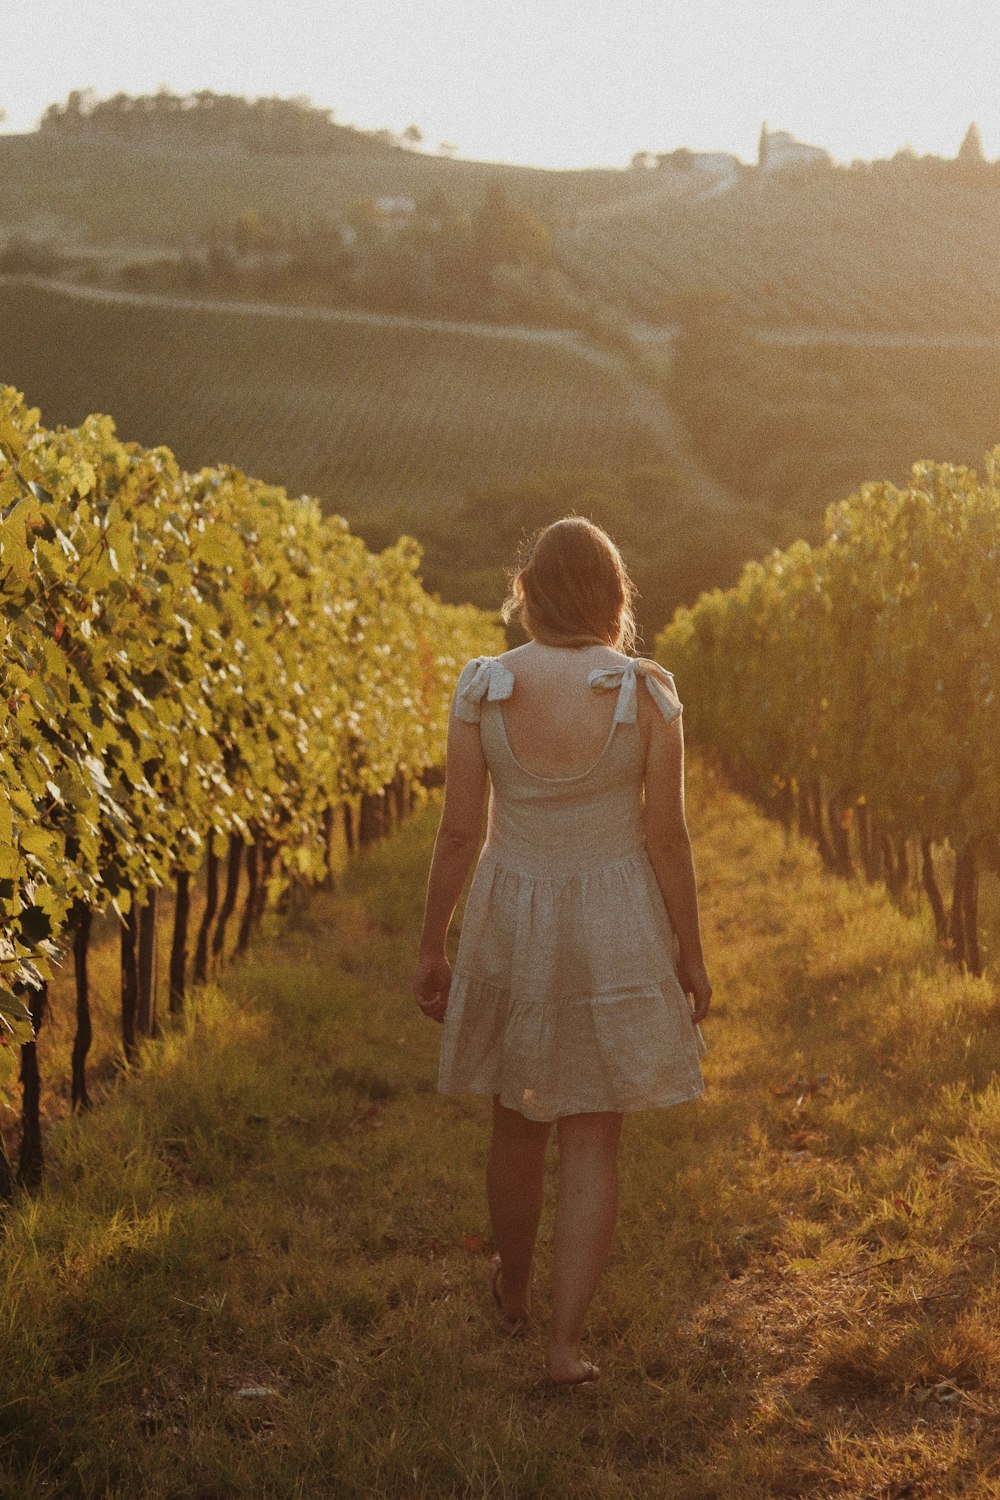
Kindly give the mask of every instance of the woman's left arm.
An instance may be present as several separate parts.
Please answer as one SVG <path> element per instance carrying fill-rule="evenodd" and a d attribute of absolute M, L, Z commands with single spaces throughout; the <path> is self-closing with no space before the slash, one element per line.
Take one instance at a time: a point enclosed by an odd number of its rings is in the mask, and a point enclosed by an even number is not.
<path fill-rule="evenodd" d="M 487 768 L 481 742 L 479 724 L 461 720 L 452 712 L 448 731 L 444 806 L 434 848 L 427 888 L 424 920 L 413 990 L 423 1014 L 438 1022 L 443 1022 L 452 970 L 446 955 L 447 934 L 462 888 L 481 845 L 484 797 L 487 780 Z"/>

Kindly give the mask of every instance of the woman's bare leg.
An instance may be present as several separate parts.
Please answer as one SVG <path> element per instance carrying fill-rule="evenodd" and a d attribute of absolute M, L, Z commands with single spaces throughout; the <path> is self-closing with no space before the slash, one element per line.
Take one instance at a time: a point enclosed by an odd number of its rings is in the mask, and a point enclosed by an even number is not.
<path fill-rule="evenodd" d="M 549 1122 L 533 1121 L 506 1107 L 494 1095 L 493 1108 L 493 1127 L 487 1170 L 487 1193 L 493 1236 L 502 1267 L 497 1286 L 504 1313 L 511 1321 L 526 1318 L 530 1307 L 530 1281 L 533 1255 L 543 1200 L 545 1150 L 551 1126 Z"/>
<path fill-rule="evenodd" d="M 610 1250 L 618 1210 L 618 1151 L 622 1122 L 621 1113 L 592 1113 L 563 1117 L 558 1121 L 559 1183 L 554 1246 L 554 1278 L 548 1358 L 549 1373 L 554 1380 L 571 1383 L 592 1377 L 596 1370 L 580 1355 L 580 1342 L 586 1315 Z"/>

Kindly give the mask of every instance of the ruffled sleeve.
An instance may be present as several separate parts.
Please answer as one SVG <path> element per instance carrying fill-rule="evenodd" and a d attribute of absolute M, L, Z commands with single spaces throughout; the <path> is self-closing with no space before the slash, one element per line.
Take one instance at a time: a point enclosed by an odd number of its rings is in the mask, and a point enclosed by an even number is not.
<path fill-rule="evenodd" d="M 483 701 L 503 701 L 511 696 L 514 683 L 513 675 L 503 662 L 494 657 L 479 657 L 470 660 L 462 670 L 456 688 L 454 702 L 454 714 L 461 720 L 472 723 L 480 722 Z"/>
<path fill-rule="evenodd" d="M 637 722 L 637 676 L 644 679 L 648 691 L 666 723 L 672 723 L 681 715 L 682 707 L 672 675 L 658 663 L 641 658 L 631 658 L 620 666 L 597 668 L 588 673 L 588 684 L 596 689 L 619 688 L 619 694 L 614 717 L 615 722 Z"/>

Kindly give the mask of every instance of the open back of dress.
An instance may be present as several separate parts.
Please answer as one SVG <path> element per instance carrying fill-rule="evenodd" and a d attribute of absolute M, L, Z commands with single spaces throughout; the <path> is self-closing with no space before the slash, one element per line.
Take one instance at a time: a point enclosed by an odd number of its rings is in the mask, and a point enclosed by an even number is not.
<path fill-rule="evenodd" d="M 649 663 L 631 658 L 589 673 L 592 688 L 619 691 L 615 714 L 605 746 L 592 766 L 573 776 L 547 777 L 529 771 L 514 758 L 500 706 L 512 693 L 514 677 L 501 658 L 476 658 L 462 669 L 453 710 L 461 718 L 478 723 L 491 781 L 487 833 L 468 897 L 444 1025 L 439 1080 L 442 1092 L 498 1094 L 502 1104 L 540 1121 L 592 1111 L 629 1111 L 675 1104 L 701 1094 L 703 1043 L 676 975 L 673 932 L 644 844 L 642 817 L 643 742 L 637 718 L 637 682 L 642 680 L 665 719 L 672 721 L 682 710 L 674 691 L 655 676 Z"/>

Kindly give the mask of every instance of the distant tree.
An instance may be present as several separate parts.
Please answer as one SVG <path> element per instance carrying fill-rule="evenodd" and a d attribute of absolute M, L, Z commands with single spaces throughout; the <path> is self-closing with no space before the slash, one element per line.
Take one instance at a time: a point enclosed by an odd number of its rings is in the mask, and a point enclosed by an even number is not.
<path fill-rule="evenodd" d="M 656 164 L 656 158 L 654 154 L 648 151 L 636 151 L 632 156 L 630 160 L 630 168 L 637 171 L 644 171 L 653 169 Z"/>
<path fill-rule="evenodd" d="M 402 140 L 410 147 L 417 150 L 422 143 L 424 138 L 423 133 L 417 125 L 411 123 L 402 133 Z"/>
<path fill-rule="evenodd" d="M 759 137 L 757 165 L 763 168 L 766 164 L 768 152 L 769 137 L 770 136 L 766 119 L 762 124 Z"/>
<path fill-rule="evenodd" d="M 166 84 L 161 83 L 151 101 L 152 111 L 161 116 L 167 116 L 179 112 L 183 107 L 183 100 L 180 96 L 174 95 Z"/>
<path fill-rule="evenodd" d="M 680 147 L 668 153 L 661 153 L 656 156 L 656 163 L 659 168 L 668 167 L 678 171 L 689 171 L 694 164 L 695 154 L 693 150 L 687 147 Z"/>
<path fill-rule="evenodd" d="M 162 85 L 154 95 L 131 96 L 120 92 L 107 99 L 99 101 L 91 90 L 70 92 L 65 104 L 52 104 L 45 112 L 39 125 L 45 132 L 110 133 L 125 139 L 169 138 L 202 144 L 207 141 L 237 145 L 256 153 L 294 154 L 368 151 L 399 147 L 400 141 L 388 132 L 367 132 L 336 123 L 332 110 L 314 106 L 307 96 L 247 98 L 204 90 L 179 96 Z"/>
<path fill-rule="evenodd" d="M 253 208 L 242 210 L 232 225 L 231 237 L 232 247 L 238 255 L 247 256 L 273 243 L 274 236 L 273 229 L 265 223 L 259 211 Z"/>
<path fill-rule="evenodd" d="M 512 203 L 503 185 L 496 182 L 487 185 L 482 202 L 472 219 L 473 242 L 479 265 L 487 274 L 497 265 L 548 267 L 552 260 L 551 236 L 548 229 L 525 207 Z"/>
<path fill-rule="evenodd" d="M 40 122 L 42 129 L 55 129 L 73 132 L 78 130 L 86 124 L 92 112 L 95 101 L 94 90 L 72 90 L 67 97 L 65 105 L 53 104 L 46 109 Z"/>
<path fill-rule="evenodd" d="M 958 152 L 957 160 L 964 163 L 982 163 L 986 160 L 980 132 L 976 122 L 972 122 L 967 131 Z"/>
<path fill-rule="evenodd" d="M 439 186 L 431 190 L 417 200 L 416 207 L 418 213 L 441 223 L 449 221 L 455 217 L 455 210 L 447 196 Z"/>
<path fill-rule="evenodd" d="M 381 221 L 378 208 L 374 199 L 369 196 L 356 198 L 347 213 L 347 222 L 361 240 L 369 243 L 378 237 Z"/>
<path fill-rule="evenodd" d="M 449 142 L 440 142 L 438 148 L 438 153 L 443 157 L 450 159 L 455 158 L 459 152 L 459 147 L 453 143 Z"/>

